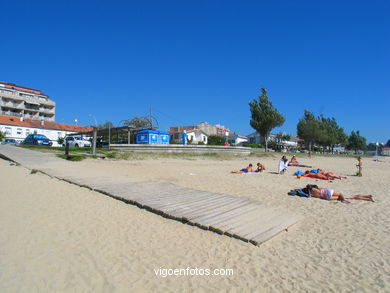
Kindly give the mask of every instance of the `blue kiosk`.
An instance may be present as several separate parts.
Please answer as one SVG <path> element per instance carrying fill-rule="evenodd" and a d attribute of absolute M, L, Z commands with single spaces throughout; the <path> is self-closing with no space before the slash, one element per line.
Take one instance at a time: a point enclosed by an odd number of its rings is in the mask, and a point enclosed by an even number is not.
<path fill-rule="evenodd" d="M 170 137 L 169 133 L 164 131 L 148 130 L 142 130 L 137 133 L 136 139 L 136 143 L 139 144 L 169 144 L 170 142 Z"/>
<path fill-rule="evenodd" d="M 166 145 L 170 143 L 170 134 L 167 132 L 163 131 L 159 131 L 159 138 L 158 136 L 159 144 L 161 144 Z"/>
<path fill-rule="evenodd" d="M 158 144 L 159 131 L 151 130 L 142 130 L 137 133 L 136 139 L 136 143 L 139 144 Z"/>

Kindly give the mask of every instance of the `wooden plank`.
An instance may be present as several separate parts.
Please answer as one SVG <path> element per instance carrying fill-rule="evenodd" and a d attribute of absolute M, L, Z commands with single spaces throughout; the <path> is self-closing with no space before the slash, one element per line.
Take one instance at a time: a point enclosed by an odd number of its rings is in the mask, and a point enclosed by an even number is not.
<path fill-rule="evenodd" d="M 261 209 L 254 211 L 259 214 L 257 214 L 250 218 L 245 220 L 240 220 L 242 221 L 223 228 L 226 228 L 225 234 L 230 235 L 241 235 L 243 236 L 254 231 L 258 231 L 258 227 L 263 225 L 264 223 L 269 221 L 269 219 L 274 217 L 278 215 L 276 213 L 275 215 L 275 210 L 271 208 L 266 208 L 268 209 Z"/>
<path fill-rule="evenodd" d="M 233 208 L 238 208 L 242 205 L 247 203 L 251 201 L 250 200 L 246 198 L 236 198 L 230 203 L 223 203 L 219 206 L 211 207 L 189 214 L 186 218 L 192 221 L 193 219 L 209 217 L 214 216 L 218 213 L 223 213 L 228 211 Z"/>
<path fill-rule="evenodd" d="M 212 217 L 207 220 L 203 221 L 199 221 L 201 224 L 210 227 L 214 226 L 215 227 L 222 222 L 227 219 L 228 219 L 239 216 L 240 215 L 256 208 L 256 204 L 257 203 L 251 202 L 246 205 L 240 208 L 237 208 L 225 213 Z"/>
<path fill-rule="evenodd" d="M 189 216 L 191 214 L 200 210 L 204 210 L 208 208 L 218 206 L 229 203 L 237 200 L 228 198 L 221 197 L 219 198 L 214 198 L 210 199 L 207 201 L 199 201 L 191 205 L 187 206 L 174 210 L 169 211 L 170 213 L 175 214 L 181 214 L 185 216 Z"/>
<path fill-rule="evenodd" d="M 282 220 L 277 223 L 272 227 L 266 231 L 250 239 L 251 243 L 256 244 L 254 245 L 259 245 L 263 243 L 269 239 L 284 231 L 292 225 L 296 223 L 301 219 L 297 217 L 290 217 L 290 218 Z"/>
<path fill-rule="evenodd" d="M 140 202 L 142 202 L 142 204 L 151 204 L 159 208 L 163 208 L 167 206 L 171 206 L 175 204 L 180 204 L 185 202 L 189 202 L 195 200 L 197 200 L 197 195 L 196 195 L 192 192 L 188 192 L 184 194 L 180 193 L 178 194 L 174 194 L 171 196 L 167 196 L 153 199 L 153 198 L 149 199 L 144 197 L 145 198 L 139 198 Z M 203 194 L 205 195 L 199 196 L 199 198 L 207 198 L 207 194 Z"/>
<path fill-rule="evenodd" d="M 275 226 L 280 225 L 284 225 L 285 222 L 289 222 L 292 218 L 295 222 L 295 217 L 289 214 L 281 214 L 283 215 L 276 216 L 266 222 L 263 222 L 261 226 L 260 226 L 254 231 L 246 233 L 241 233 L 242 236 L 247 238 L 249 239 L 253 239 L 257 237 L 261 234 L 265 232 Z"/>
<path fill-rule="evenodd" d="M 167 211 L 172 212 L 179 212 L 191 210 L 191 209 L 196 208 L 210 204 L 212 204 L 217 201 L 228 200 L 230 199 L 223 196 L 224 195 L 220 195 L 218 196 L 206 196 L 205 198 L 199 199 L 196 200 L 190 203 L 186 203 L 183 205 L 175 207 L 172 206 L 167 209 Z"/>

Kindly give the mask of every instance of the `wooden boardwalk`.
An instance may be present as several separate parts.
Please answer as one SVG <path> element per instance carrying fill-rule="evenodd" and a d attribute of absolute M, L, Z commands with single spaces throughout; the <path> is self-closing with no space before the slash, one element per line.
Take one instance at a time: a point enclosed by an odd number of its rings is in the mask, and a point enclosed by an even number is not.
<path fill-rule="evenodd" d="M 115 178 L 109 175 L 84 172 L 82 176 L 74 176 L 71 168 L 77 168 L 77 163 L 57 158 L 52 154 L 33 151 L 17 147 L 1 145 L 0 150 L 0 156 L 19 163 L 27 168 L 39 170 L 53 177 L 94 190 L 169 218 L 233 237 L 257 245 L 262 243 L 276 235 L 302 219 L 300 216 L 247 198 L 195 190 L 178 186 L 170 183 L 136 182 L 128 178 Z"/>

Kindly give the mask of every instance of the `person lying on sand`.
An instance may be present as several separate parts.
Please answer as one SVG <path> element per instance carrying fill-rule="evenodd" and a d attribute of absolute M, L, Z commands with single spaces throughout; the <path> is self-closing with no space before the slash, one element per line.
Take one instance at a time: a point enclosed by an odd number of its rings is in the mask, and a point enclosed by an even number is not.
<path fill-rule="evenodd" d="M 344 197 L 344 195 L 340 192 L 334 191 L 333 189 L 321 188 L 320 188 L 316 185 L 307 185 L 306 187 L 301 190 L 305 193 L 308 194 L 308 197 L 313 197 L 322 199 L 327 200 L 338 200 L 344 203 L 351 203 L 347 200 L 349 199 L 362 200 L 374 202 L 372 195 L 352 195 L 349 197 Z"/>
<path fill-rule="evenodd" d="M 303 176 L 303 177 L 307 177 L 316 179 L 329 180 L 333 180 L 333 178 L 326 175 L 312 172 L 310 170 L 306 170 Z"/>
<path fill-rule="evenodd" d="M 253 167 L 254 166 L 250 163 L 247 167 L 242 169 L 238 171 L 231 171 L 231 173 L 237 174 L 241 174 L 250 172 L 254 172 Z"/>
<path fill-rule="evenodd" d="M 303 167 L 311 168 L 311 166 L 300 164 L 297 160 L 296 156 L 294 155 L 293 155 L 288 164 L 288 166 L 292 166 Z"/>
<path fill-rule="evenodd" d="M 335 174 L 332 172 L 326 172 L 321 169 L 317 169 L 317 174 L 321 174 L 333 179 L 345 179 L 348 177 L 344 176 L 339 176 Z"/>
<path fill-rule="evenodd" d="M 265 170 L 265 166 L 262 164 L 261 163 L 257 163 L 257 170 L 256 168 L 255 172 L 261 172 Z"/>

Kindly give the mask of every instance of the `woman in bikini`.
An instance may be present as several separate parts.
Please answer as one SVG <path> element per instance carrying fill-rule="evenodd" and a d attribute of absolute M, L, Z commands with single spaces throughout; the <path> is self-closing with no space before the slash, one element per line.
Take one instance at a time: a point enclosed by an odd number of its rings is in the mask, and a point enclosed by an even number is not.
<path fill-rule="evenodd" d="M 292 166 L 303 167 L 311 168 L 311 166 L 300 164 L 297 160 L 295 155 L 293 155 L 288 164 L 288 166 Z"/>
<path fill-rule="evenodd" d="M 344 203 L 351 203 L 347 200 L 350 199 L 361 200 L 374 202 L 372 195 L 353 195 L 347 198 L 340 192 L 337 192 L 332 189 L 322 188 L 320 188 L 316 185 L 307 185 L 302 191 L 310 195 L 308 196 L 322 199 L 327 200 L 338 200 Z"/>
<path fill-rule="evenodd" d="M 321 169 L 317 169 L 318 174 L 321 174 L 333 179 L 345 179 L 348 177 L 344 176 L 339 176 L 335 174 L 332 172 L 326 172 Z"/>

